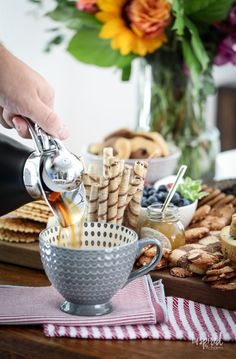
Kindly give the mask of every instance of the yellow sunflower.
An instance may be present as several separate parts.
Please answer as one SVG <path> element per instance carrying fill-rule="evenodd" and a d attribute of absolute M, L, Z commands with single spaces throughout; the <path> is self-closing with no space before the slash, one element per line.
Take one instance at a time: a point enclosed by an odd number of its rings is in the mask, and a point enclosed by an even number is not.
<path fill-rule="evenodd" d="M 122 55 L 126 55 L 132 52 L 143 57 L 148 53 L 152 53 L 166 42 L 167 38 L 164 32 L 165 28 L 169 25 L 171 18 L 170 12 L 171 8 L 168 0 L 133 0 L 129 1 L 125 0 L 98 0 L 97 5 L 100 10 L 96 15 L 97 19 L 104 24 L 100 33 L 99 36 L 104 39 L 112 39 L 111 44 L 112 49 L 118 49 Z"/>

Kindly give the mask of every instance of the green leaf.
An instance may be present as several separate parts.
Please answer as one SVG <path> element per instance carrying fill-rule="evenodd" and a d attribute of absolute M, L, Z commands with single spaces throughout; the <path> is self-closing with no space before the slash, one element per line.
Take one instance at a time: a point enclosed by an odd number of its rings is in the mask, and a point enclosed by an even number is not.
<path fill-rule="evenodd" d="M 78 60 L 88 64 L 92 64 L 103 67 L 117 66 L 121 68 L 125 68 L 132 61 L 133 57 L 132 55 L 128 55 L 124 56 L 120 55 L 119 50 L 112 50 L 110 44 L 110 40 L 106 40 L 99 38 L 99 31 L 94 28 L 83 28 L 73 36 L 69 43 L 67 50 L 72 55 Z"/>
<path fill-rule="evenodd" d="M 185 62 L 189 69 L 191 76 L 191 77 L 193 84 L 196 88 L 196 89 L 199 88 L 200 84 L 199 77 L 201 73 L 201 66 L 192 49 L 191 48 L 190 44 L 184 39 L 182 41 L 182 46 L 183 54 Z"/>
<path fill-rule="evenodd" d="M 131 64 L 129 64 L 129 65 L 123 68 L 122 71 L 122 81 L 128 81 L 130 79 L 131 71 Z"/>
<path fill-rule="evenodd" d="M 75 16 L 75 13 L 76 9 L 74 8 L 61 5 L 58 5 L 55 9 L 50 12 L 46 13 L 46 16 L 50 17 L 51 19 L 55 21 L 59 21 L 64 22 L 70 19 Z"/>
<path fill-rule="evenodd" d="M 208 68 L 204 73 L 203 79 L 204 81 L 202 89 L 203 93 L 205 96 L 212 95 L 216 93 L 216 88 L 212 73 L 212 68 Z"/>
<path fill-rule="evenodd" d="M 62 43 L 64 39 L 64 36 L 60 34 L 57 35 L 49 41 L 44 51 L 46 52 L 50 52 L 52 48 L 54 45 L 58 45 Z"/>
<path fill-rule="evenodd" d="M 184 12 L 183 1 L 175 0 L 173 0 L 172 4 L 172 8 L 175 16 L 175 20 L 173 25 L 171 29 L 176 30 L 177 35 L 182 36 L 184 32 L 185 23 L 184 22 Z"/>
<path fill-rule="evenodd" d="M 187 14 L 191 14 L 199 11 L 207 7 L 213 3 L 222 0 L 185 0 L 183 1 L 184 13 Z"/>
<path fill-rule="evenodd" d="M 207 53 L 205 49 L 201 39 L 197 28 L 194 24 L 193 22 L 186 18 L 185 21 L 185 23 L 191 34 L 191 42 L 192 48 L 196 56 L 196 57 L 200 63 L 203 71 L 207 69 L 209 62 L 209 58 Z"/>
<path fill-rule="evenodd" d="M 125 68 L 130 65 L 133 60 L 137 57 L 135 54 L 131 53 L 127 55 L 124 56 L 120 55 L 119 50 L 118 52 L 119 56 L 117 58 L 116 66 L 121 69 Z"/>
<path fill-rule="evenodd" d="M 28 0 L 31 2 L 37 4 L 41 4 L 42 2 L 42 0 Z"/>
<path fill-rule="evenodd" d="M 83 11 L 78 10 L 75 6 L 71 7 L 70 6 L 61 4 L 57 6 L 54 10 L 45 15 L 49 17 L 55 21 L 63 22 L 65 26 L 71 29 L 77 29 L 81 28 L 82 25 L 90 27 L 100 28 L 102 24 L 98 21 L 94 15 Z"/>
<path fill-rule="evenodd" d="M 215 1 L 211 3 L 207 6 L 191 15 L 191 18 L 208 24 L 212 24 L 212 23 L 224 20 L 227 17 L 231 7 L 235 0 L 215 0 Z"/>
<path fill-rule="evenodd" d="M 202 198 L 208 194 L 207 192 L 202 192 L 201 189 L 201 180 L 193 180 L 189 177 L 185 178 L 184 182 L 178 186 L 178 190 L 182 196 L 186 199 L 188 199 L 194 202 L 197 200 Z"/>

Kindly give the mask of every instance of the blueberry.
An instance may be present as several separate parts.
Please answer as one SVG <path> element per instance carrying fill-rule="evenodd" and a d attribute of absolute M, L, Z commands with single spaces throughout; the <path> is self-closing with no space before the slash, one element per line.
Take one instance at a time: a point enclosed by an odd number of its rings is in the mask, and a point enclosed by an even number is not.
<path fill-rule="evenodd" d="M 187 205 L 191 204 L 191 201 L 187 199 L 183 199 L 183 206 L 187 206 Z"/>
<path fill-rule="evenodd" d="M 178 203 L 175 205 L 178 207 L 180 207 L 184 206 L 184 199 L 180 199 Z"/>
<path fill-rule="evenodd" d="M 147 191 L 152 188 L 153 188 L 153 186 L 149 184 L 146 184 L 148 185 L 144 185 L 146 186 L 144 187 Z"/>
<path fill-rule="evenodd" d="M 164 185 L 160 185 L 158 189 L 158 191 L 163 192 L 167 192 L 167 187 Z"/>
<path fill-rule="evenodd" d="M 153 195 L 149 197 L 147 201 L 147 204 L 150 205 L 157 202 L 157 200 L 156 196 Z"/>
<path fill-rule="evenodd" d="M 147 201 L 147 197 L 143 196 L 142 197 L 141 201 L 144 202 L 142 201 Z"/>
<path fill-rule="evenodd" d="M 156 198 L 157 198 L 159 202 L 163 203 L 165 201 L 167 194 L 166 192 L 159 192 L 156 194 Z"/>
<path fill-rule="evenodd" d="M 173 197 L 171 201 L 174 205 L 177 205 L 178 203 L 181 199 L 180 195 L 176 192 Z"/>
<path fill-rule="evenodd" d="M 156 190 L 153 188 L 152 188 L 148 190 L 148 196 L 151 196 L 156 193 Z"/>
<path fill-rule="evenodd" d="M 141 206 L 146 208 L 148 205 L 147 200 L 146 199 L 142 199 Z"/>
<path fill-rule="evenodd" d="M 143 190 L 142 196 L 146 198 L 148 197 L 148 193 L 144 191 Z"/>

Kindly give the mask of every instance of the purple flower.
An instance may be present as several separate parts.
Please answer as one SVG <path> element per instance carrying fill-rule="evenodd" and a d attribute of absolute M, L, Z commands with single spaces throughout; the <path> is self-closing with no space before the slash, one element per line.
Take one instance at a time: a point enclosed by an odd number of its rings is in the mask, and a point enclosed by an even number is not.
<path fill-rule="evenodd" d="M 236 2 L 232 7 L 228 17 L 226 20 L 216 24 L 215 25 L 219 32 L 219 39 L 220 39 L 219 43 L 217 47 L 217 53 L 215 57 L 214 62 L 216 65 L 223 65 L 229 63 L 236 65 Z"/>
<path fill-rule="evenodd" d="M 235 65 L 236 65 L 236 32 L 235 32 L 225 36 L 219 43 L 217 50 L 217 53 L 213 62 L 217 65 L 223 65 L 227 63 L 231 63 Z"/>
<path fill-rule="evenodd" d="M 236 25 L 236 5 L 234 5 L 231 9 L 229 16 L 229 21 L 231 25 Z"/>

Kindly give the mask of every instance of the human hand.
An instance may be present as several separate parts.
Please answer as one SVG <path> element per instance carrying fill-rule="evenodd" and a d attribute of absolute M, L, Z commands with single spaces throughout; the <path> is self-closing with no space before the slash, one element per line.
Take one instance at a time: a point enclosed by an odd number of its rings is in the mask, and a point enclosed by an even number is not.
<path fill-rule="evenodd" d="M 46 80 L 28 66 L 15 57 L 2 46 L 0 44 L 0 106 L 2 107 L 2 111 L 0 111 L 0 122 L 4 127 L 9 128 L 15 127 L 21 137 L 25 138 L 30 137 L 27 124 L 23 119 L 22 116 L 27 117 L 37 124 L 48 133 L 62 140 L 67 138 L 69 134 L 68 128 L 62 122 L 53 109 L 54 101 L 54 92 Z"/>

